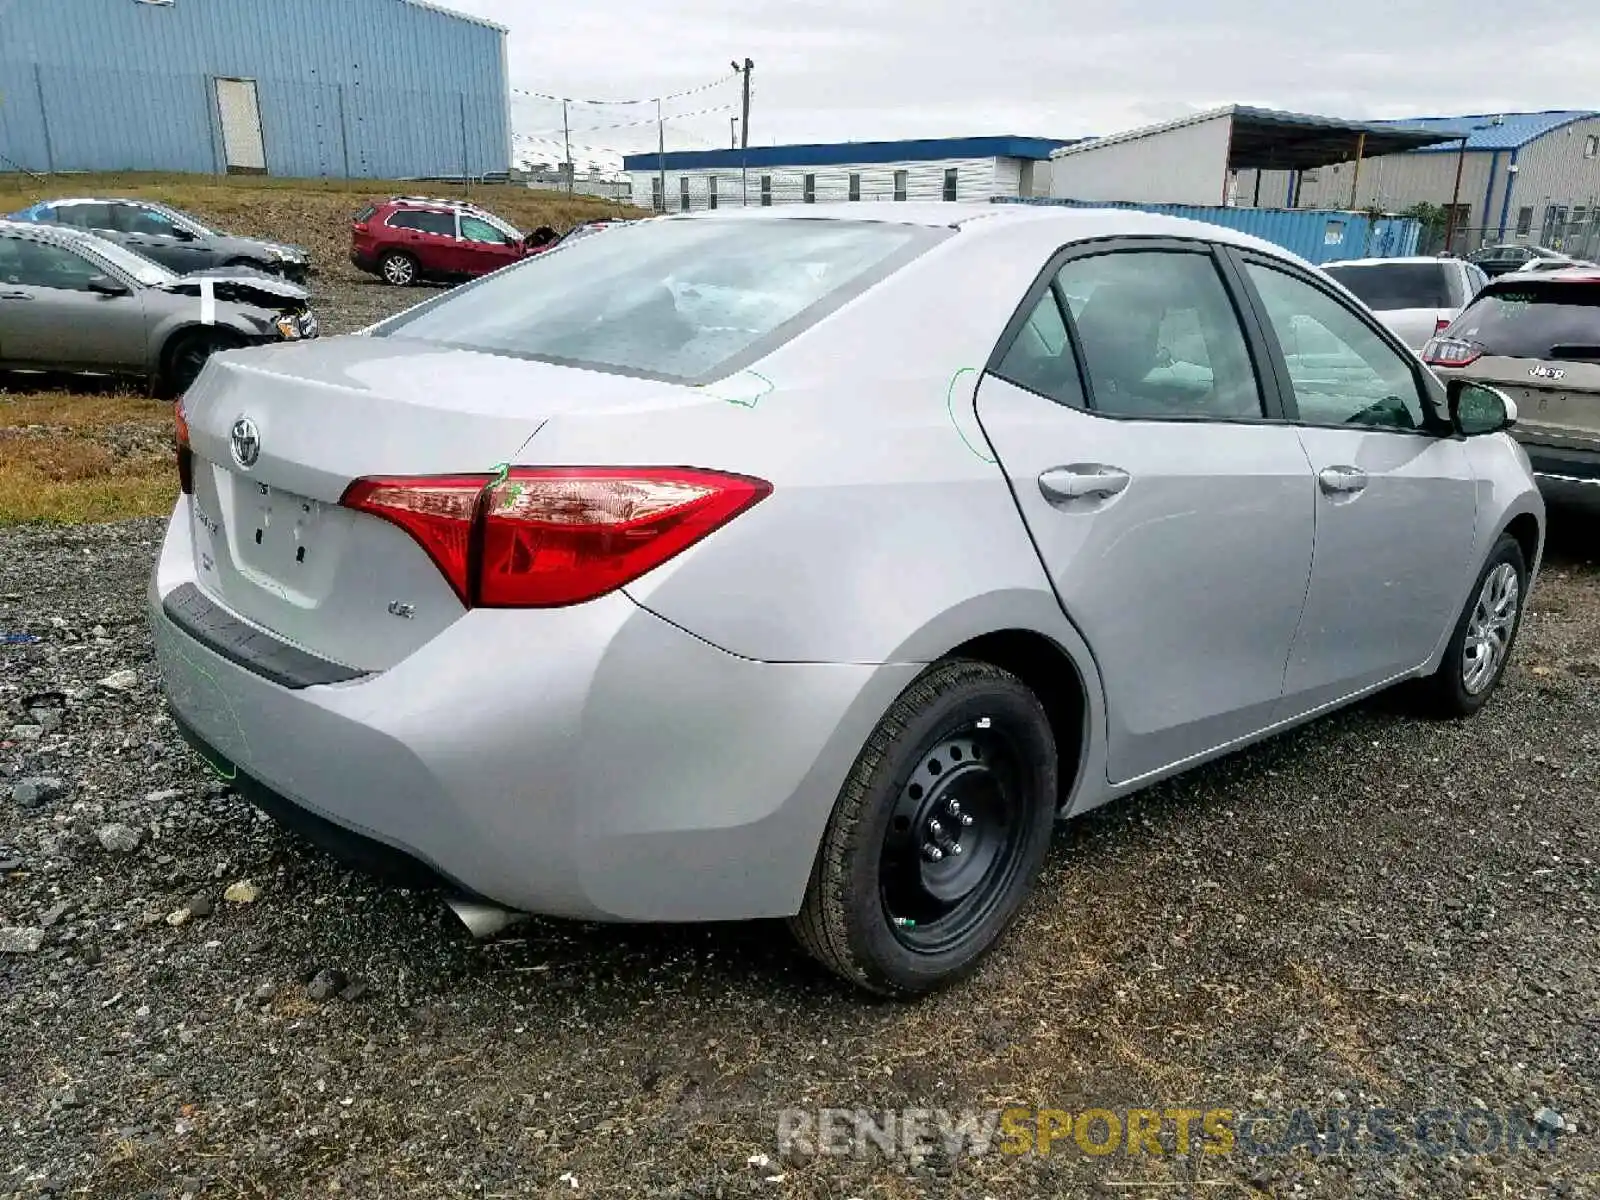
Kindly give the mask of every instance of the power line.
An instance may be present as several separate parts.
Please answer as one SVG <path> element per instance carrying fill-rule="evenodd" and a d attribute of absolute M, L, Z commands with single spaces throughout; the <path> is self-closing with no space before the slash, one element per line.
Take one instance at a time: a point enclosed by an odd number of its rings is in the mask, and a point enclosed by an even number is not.
<path fill-rule="evenodd" d="M 657 125 L 657 119 L 652 117 L 644 120 L 570 129 L 570 133 L 583 133 Z M 733 104 L 727 104 L 719 106 L 670 115 L 664 119 L 669 121 L 718 113 L 734 111 L 740 106 Z M 533 131 L 518 136 L 530 136 L 547 133 L 551 134 L 564 132 L 562 126 L 547 130 Z"/>
<path fill-rule="evenodd" d="M 727 84 L 735 77 L 732 73 L 711 82 L 689 89 L 656 97 L 619 100 L 591 100 L 560 96 L 522 89 L 514 88 L 509 89 L 512 95 L 521 95 L 551 101 L 594 106 L 620 106 L 648 104 L 690 96 Z"/>

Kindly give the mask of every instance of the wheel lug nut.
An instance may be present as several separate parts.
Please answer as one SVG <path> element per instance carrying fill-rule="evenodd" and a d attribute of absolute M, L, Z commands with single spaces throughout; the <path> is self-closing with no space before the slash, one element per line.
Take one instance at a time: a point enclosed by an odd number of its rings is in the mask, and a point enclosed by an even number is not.
<path fill-rule="evenodd" d="M 959 842 L 955 842 L 950 845 L 949 850 L 952 855 L 958 856 L 963 853 L 963 848 Z"/>
<path fill-rule="evenodd" d="M 942 824 L 936 818 L 928 823 L 928 831 L 930 835 L 936 838 L 940 837 L 944 832 Z"/>
<path fill-rule="evenodd" d="M 924 855 L 929 861 L 936 862 L 941 861 L 944 856 L 944 851 L 937 846 L 930 843 L 925 843 L 923 850 Z"/>
<path fill-rule="evenodd" d="M 964 827 L 970 827 L 973 823 L 973 819 L 971 815 L 967 814 L 960 814 L 960 824 Z"/>
<path fill-rule="evenodd" d="M 951 798 L 947 803 L 947 809 L 950 814 L 954 816 L 960 816 L 962 811 L 959 801 L 955 798 Z"/>

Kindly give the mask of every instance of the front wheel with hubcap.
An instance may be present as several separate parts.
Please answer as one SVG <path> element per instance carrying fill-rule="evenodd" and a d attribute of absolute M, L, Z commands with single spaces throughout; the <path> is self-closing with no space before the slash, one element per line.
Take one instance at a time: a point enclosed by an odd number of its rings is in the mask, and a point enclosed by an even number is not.
<path fill-rule="evenodd" d="M 237 336 L 218 330 L 197 329 L 180 334 L 169 346 L 164 356 L 163 369 L 159 384 L 161 394 L 174 397 L 182 395 L 192 385 L 211 356 L 220 351 L 238 347 L 243 343 Z"/>
<path fill-rule="evenodd" d="M 410 286 L 416 282 L 418 272 L 415 260 L 409 255 L 397 252 L 385 254 L 380 263 L 380 274 L 384 281 L 392 286 L 403 287 Z"/>
<path fill-rule="evenodd" d="M 1510 535 L 1501 536 L 1480 573 L 1453 632 L 1437 672 L 1423 681 L 1429 707 L 1444 716 L 1469 716 L 1484 707 L 1505 670 L 1519 628 L 1527 590 L 1527 565 L 1520 544 Z"/>
<path fill-rule="evenodd" d="M 1016 677 L 988 663 L 951 659 L 927 670 L 899 697 L 873 732 L 848 777 L 825 832 L 801 912 L 790 923 L 801 945 L 831 970 L 873 992 L 896 997 L 916 996 L 947 984 L 973 968 L 1013 920 L 1042 864 L 1050 839 L 1057 799 L 1057 754 L 1048 718 L 1035 695 Z"/>

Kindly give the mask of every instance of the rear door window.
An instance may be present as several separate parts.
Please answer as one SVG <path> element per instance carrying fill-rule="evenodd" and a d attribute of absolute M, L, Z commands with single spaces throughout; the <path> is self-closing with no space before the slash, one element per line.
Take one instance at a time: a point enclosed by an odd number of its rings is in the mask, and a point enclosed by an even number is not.
<path fill-rule="evenodd" d="M 949 234 L 949 230 L 871 221 L 801 220 L 668 219 L 617 228 L 604 237 L 587 237 L 458 289 L 375 327 L 373 334 L 686 383 L 714 380 L 760 358 Z"/>
<path fill-rule="evenodd" d="M 1476 343 L 1487 356 L 1600 362 L 1600 283 L 1540 282 L 1495 289 L 1483 294 L 1458 317 L 1446 335 Z"/>
<path fill-rule="evenodd" d="M 1390 311 L 1412 309 L 1445 309 L 1459 307 L 1460 301 L 1452 295 L 1447 265 L 1443 263 L 1386 263 L 1358 266 L 1329 266 L 1326 271 L 1375 311 Z"/>
<path fill-rule="evenodd" d="M 456 230 L 454 214 L 427 210 L 404 210 L 392 214 L 387 223 L 390 227 L 411 229 L 438 236 L 455 237 Z"/>
<path fill-rule="evenodd" d="M 103 203 L 59 205 L 53 209 L 55 222 L 60 224 L 88 230 L 114 230 L 115 226 L 111 205 Z"/>

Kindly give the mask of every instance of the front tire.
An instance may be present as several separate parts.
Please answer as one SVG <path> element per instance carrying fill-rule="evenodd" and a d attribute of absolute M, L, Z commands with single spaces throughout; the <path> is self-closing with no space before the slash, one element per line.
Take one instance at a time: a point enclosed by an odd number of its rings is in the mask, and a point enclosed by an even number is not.
<path fill-rule="evenodd" d="M 240 339 L 220 331 L 192 330 L 176 336 L 163 354 L 163 363 L 158 390 L 165 397 L 179 397 L 191 386 L 212 355 L 223 350 L 235 348 L 243 344 Z"/>
<path fill-rule="evenodd" d="M 910 685 L 883 717 L 855 762 L 826 828 L 801 911 L 789 924 L 798 941 L 826 967 L 868 991 L 895 998 L 913 998 L 947 985 L 972 970 L 1012 922 L 1039 872 L 1049 845 L 1057 801 L 1058 759 L 1049 720 L 1037 697 L 1016 677 L 988 663 L 958 659 L 936 664 Z"/>
<path fill-rule="evenodd" d="M 417 262 L 410 255 L 399 252 L 391 252 L 383 256 L 379 264 L 379 276 L 389 285 L 399 287 L 408 287 L 414 285 L 418 276 Z"/>
<path fill-rule="evenodd" d="M 1426 707 L 1437 715 L 1456 718 L 1474 715 L 1487 703 L 1503 675 L 1519 629 L 1527 592 L 1527 565 L 1519 543 L 1507 533 L 1498 540 L 1477 579 L 1455 627 L 1438 670 L 1422 683 Z"/>

